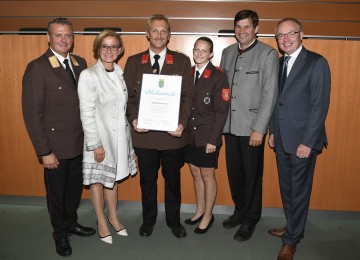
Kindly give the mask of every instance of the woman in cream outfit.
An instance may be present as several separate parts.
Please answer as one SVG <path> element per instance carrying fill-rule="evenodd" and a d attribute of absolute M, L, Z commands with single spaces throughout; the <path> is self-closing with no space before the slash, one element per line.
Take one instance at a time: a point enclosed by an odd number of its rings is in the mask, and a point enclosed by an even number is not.
<path fill-rule="evenodd" d="M 115 230 L 118 235 L 127 236 L 126 228 L 119 222 L 116 209 L 117 205 L 117 187 L 116 182 L 136 173 L 135 154 L 133 150 L 130 133 L 130 126 L 125 116 L 128 94 L 123 75 L 122 69 L 115 62 L 123 51 L 123 43 L 121 37 L 112 30 L 104 30 L 96 37 L 93 47 L 94 57 L 98 59 L 96 64 L 82 72 L 79 79 L 78 90 L 80 102 L 81 119 L 85 137 L 83 160 L 83 185 L 90 185 L 91 198 L 97 217 L 97 223 L 99 236 L 102 241 L 107 243 L 112 244 L 112 237 L 107 224 L 108 222 Z M 106 200 L 109 214 L 107 218 L 103 209 Z"/>

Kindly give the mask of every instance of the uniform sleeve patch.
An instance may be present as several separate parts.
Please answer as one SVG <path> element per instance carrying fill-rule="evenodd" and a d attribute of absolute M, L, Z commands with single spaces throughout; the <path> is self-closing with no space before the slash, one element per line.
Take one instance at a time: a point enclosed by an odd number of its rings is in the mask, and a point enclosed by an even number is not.
<path fill-rule="evenodd" d="M 222 91 L 222 99 L 227 102 L 230 100 L 230 89 L 227 88 L 223 88 Z"/>

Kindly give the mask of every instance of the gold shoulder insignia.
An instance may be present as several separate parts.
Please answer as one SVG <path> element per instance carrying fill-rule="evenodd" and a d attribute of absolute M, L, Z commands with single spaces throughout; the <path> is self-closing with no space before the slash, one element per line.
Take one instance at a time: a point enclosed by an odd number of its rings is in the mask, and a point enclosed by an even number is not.
<path fill-rule="evenodd" d="M 60 64 L 58 60 L 55 55 L 53 56 L 52 56 L 48 58 L 50 63 L 52 67 L 52 68 L 56 68 L 60 67 Z"/>
<path fill-rule="evenodd" d="M 74 65 L 75 66 L 79 66 L 78 62 L 77 61 L 74 56 L 70 55 L 71 60 Z"/>

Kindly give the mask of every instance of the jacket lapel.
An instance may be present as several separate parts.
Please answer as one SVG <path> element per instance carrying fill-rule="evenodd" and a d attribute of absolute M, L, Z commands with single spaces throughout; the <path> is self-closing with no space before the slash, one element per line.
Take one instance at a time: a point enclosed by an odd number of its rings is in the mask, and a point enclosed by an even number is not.
<path fill-rule="evenodd" d="M 168 49 L 166 50 L 166 54 L 162 69 L 160 74 L 167 75 L 171 75 L 173 74 L 174 62 L 174 56 L 172 51 Z"/>
<path fill-rule="evenodd" d="M 287 90 L 292 84 L 292 83 L 299 73 L 304 65 L 306 61 L 307 54 L 307 50 L 303 47 L 303 48 L 296 59 L 296 60 L 286 80 L 285 84 L 283 88 L 283 92 Z"/>
<path fill-rule="evenodd" d="M 50 47 L 45 54 L 47 56 L 49 63 L 56 75 L 67 82 L 70 86 L 74 86 L 76 88 L 74 85 L 73 81 L 71 80 L 63 66 L 50 49 Z M 75 71 L 76 79 L 77 81 L 79 76 L 80 73 L 78 71 L 78 76 Z M 73 68 L 75 67 L 72 63 Z"/>
<path fill-rule="evenodd" d="M 70 55 L 70 58 L 72 66 L 75 76 L 76 81 L 76 85 L 77 85 L 79 77 L 81 72 L 79 63 L 78 62 L 74 56 Z"/>
<path fill-rule="evenodd" d="M 211 62 L 209 62 L 206 67 L 205 69 L 199 78 L 195 87 L 195 93 L 199 91 L 205 83 L 206 85 L 207 80 L 212 76 L 214 69 L 216 69 L 214 65 L 213 66 Z M 193 74 L 193 78 L 194 80 L 195 67 L 193 67 L 192 74 Z"/>

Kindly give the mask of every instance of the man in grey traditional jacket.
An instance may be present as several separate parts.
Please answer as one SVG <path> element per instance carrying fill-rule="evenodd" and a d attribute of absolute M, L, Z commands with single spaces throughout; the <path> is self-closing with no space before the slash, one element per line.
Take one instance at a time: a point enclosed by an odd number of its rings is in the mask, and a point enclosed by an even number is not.
<path fill-rule="evenodd" d="M 233 239 L 244 241 L 250 238 L 261 215 L 262 201 L 262 184 L 264 149 L 264 141 L 276 99 L 278 83 L 278 52 L 272 47 L 257 40 L 256 36 L 259 28 L 258 23 L 259 19 L 257 13 L 251 10 L 242 10 L 236 14 L 234 21 L 234 29 L 237 43 L 229 46 L 223 50 L 220 68 L 224 70 L 227 75 L 231 91 L 230 107 L 227 121 L 224 128 L 226 151 L 226 159 L 229 183 L 235 207 L 234 214 L 224 221 L 223 226 L 230 229 L 241 224 Z"/>

